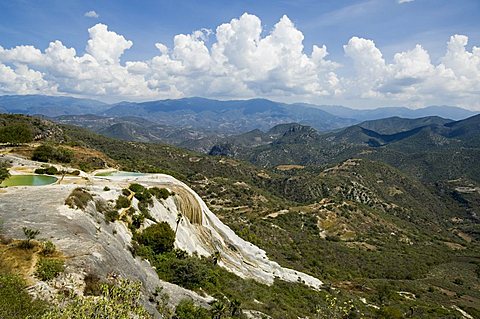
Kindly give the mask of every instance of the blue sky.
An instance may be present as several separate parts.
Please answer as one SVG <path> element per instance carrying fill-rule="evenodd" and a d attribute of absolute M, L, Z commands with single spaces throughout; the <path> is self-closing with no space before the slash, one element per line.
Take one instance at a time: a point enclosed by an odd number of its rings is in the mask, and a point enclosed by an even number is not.
<path fill-rule="evenodd" d="M 337 1 L 301 0 L 265 1 L 91 1 L 46 0 L 40 1 L 12 1 L 0 1 L 0 46 L 7 50 L 23 45 L 30 45 L 43 52 L 52 41 L 59 40 L 67 48 L 74 48 L 78 57 L 85 55 L 87 42 L 92 36 L 87 30 L 100 23 L 107 26 L 109 31 L 122 36 L 134 44 L 121 51 L 119 62 L 121 66 L 130 61 L 146 61 L 150 67 L 152 58 L 158 55 L 157 43 L 163 43 L 172 53 L 175 48 L 174 37 L 180 34 L 188 35 L 197 30 L 208 29 L 214 32 L 200 39 L 206 48 L 212 52 L 212 45 L 217 42 L 215 31 L 219 25 L 238 19 L 246 12 L 258 18 L 261 22 L 262 30 L 261 37 L 267 37 L 285 14 L 297 30 L 303 34 L 304 55 L 311 56 L 313 45 L 325 46 L 329 54 L 325 59 L 339 65 L 323 72 L 334 72 L 341 86 L 328 87 L 320 82 L 315 88 L 305 89 L 305 83 L 285 83 L 280 87 L 274 84 L 285 79 L 278 67 L 273 66 L 262 76 L 250 83 L 251 75 L 237 85 L 230 95 L 225 93 L 226 89 L 203 88 L 196 90 L 169 83 L 169 79 L 178 78 L 178 74 L 169 73 L 170 77 L 162 77 L 160 86 L 154 88 L 153 79 L 160 75 L 143 76 L 150 89 L 159 92 L 158 98 L 187 96 L 208 91 L 208 97 L 225 98 L 246 98 L 259 96 L 288 101 L 296 100 L 319 103 L 342 103 L 361 107 L 383 105 L 409 105 L 418 106 L 422 104 L 441 103 L 433 98 L 435 88 L 431 81 L 414 91 L 425 97 L 411 99 L 408 94 L 399 95 L 394 92 L 382 93 L 377 96 L 376 92 L 382 92 L 406 72 L 390 73 L 397 69 L 393 62 L 394 54 L 413 50 L 418 43 L 426 51 L 434 69 L 443 63 L 450 68 L 458 62 L 444 63 L 445 54 L 450 37 L 456 34 L 468 36 L 468 45 L 464 46 L 467 52 L 473 52 L 473 46 L 480 46 L 480 0 L 418 0 L 401 3 L 397 0 Z M 17 66 L 23 62 L 30 71 L 42 73 L 44 81 L 59 87 L 49 93 L 92 97 L 105 100 L 138 99 L 151 99 L 157 97 L 154 93 L 122 94 L 119 90 L 107 89 L 103 93 L 69 87 L 58 79 L 55 71 L 41 63 L 25 62 L 0 56 L 0 62 L 18 75 L 18 82 L 24 78 Z M 353 38 L 364 40 L 371 40 L 382 55 L 389 73 L 381 84 L 377 83 L 371 87 L 353 88 L 351 82 L 360 80 L 364 81 L 360 65 L 366 66 L 358 57 L 357 51 L 346 54 L 344 46 Z M 472 86 L 459 97 L 454 96 L 454 88 L 464 84 L 455 82 L 449 76 L 446 85 L 453 91 L 444 98 L 445 104 L 457 104 L 472 108 L 479 108 L 473 101 L 472 93 L 479 89 L 478 79 L 474 73 L 468 84 Z M 26 87 L 19 84 L 2 84 L 0 80 L 0 93 L 31 93 L 36 90 L 47 93 L 36 84 L 27 85 L 28 89 L 11 92 L 17 87 Z M 198 64 L 195 70 L 189 70 L 190 78 L 184 69 L 182 75 L 192 80 L 191 87 L 210 80 L 198 78 L 198 73 L 217 74 L 215 70 L 198 69 Z M 407 71 L 411 83 L 427 83 L 425 72 L 420 75 Z M 300 73 L 297 66 L 292 66 L 285 74 Z M 85 12 L 94 11 L 99 17 L 86 17 Z M 358 95 L 361 90 L 371 90 L 371 94 Z M 171 60 L 181 60 L 177 55 L 171 53 Z M 259 90 L 250 88 L 260 80 Z M 454 69 L 456 78 L 461 78 L 462 74 Z M 402 88 L 402 92 L 406 92 L 411 88 Z M 438 90 L 446 90 L 441 85 Z M 362 47 L 370 44 L 363 42 Z M 234 65 L 237 71 L 240 65 Z"/>

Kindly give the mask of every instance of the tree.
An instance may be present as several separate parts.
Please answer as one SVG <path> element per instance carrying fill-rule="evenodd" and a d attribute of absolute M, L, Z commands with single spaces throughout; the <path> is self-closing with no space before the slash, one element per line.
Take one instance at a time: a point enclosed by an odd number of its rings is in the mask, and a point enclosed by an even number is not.
<path fill-rule="evenodd" d="M 23 232 L 26 238 L 26 240 L 21 243 L 21 247 L 27 249 L 29 249 L 33 247 L 33 245 L 30 241 L 35 239 L 35 237 L 41 232 L 38 230 L 36 230 L 25 227 L 23 227 Z"/>
<path fill-rule="evenodd" d="M 176 224 L 175 233 L 174 231 L 175 236 L 176 236 L 179 225 L 181 222 L 183 218 L 182 214 L 180 213 L 177 214 Z"/>
<path fill-rule="evenodd" d="M 172 251 L 174 247 L 175 238 L 175 234 L 167 222 L 162 222 L 161 223 L 155 224 L 147 228 L 137 237 L 137 241 L 141 244 L 150 247 L 154 253 L 159 254 Z"/>
<path fill-rule="evenodd" d="M 11 176 L 8 170 L 8 165 L 6 163 L 2 162 L 0 162 L 0 183 L 4 180 Z"/>

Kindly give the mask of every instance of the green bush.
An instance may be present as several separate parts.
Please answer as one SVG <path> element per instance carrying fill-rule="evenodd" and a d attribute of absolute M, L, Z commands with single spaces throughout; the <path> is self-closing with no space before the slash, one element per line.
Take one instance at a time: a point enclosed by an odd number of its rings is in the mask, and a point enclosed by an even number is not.
<path fill-rule="evenodd" d="M 45 256 L 49 256 L 55 253 L 56 249 L 56 247 L 54 243 L 50 241 L 47 241 L 43 243 L 42 246 L 41 254 Z"/>
<path fill-rule="evenodd" d="M 35 245 L 31 241 L 35 239 L 36 237 L 40 232 L 39 230 L 36 230 L 25 227 L 23 227 L 23 232 L 26 238 L 27 239 L 20 242 L 20 247 L 24 249 L 30 249 L 34 247 Z"/>
<path fill-rule="evenodd" d="M 122 195 L 120 195 L 116 201 L 116 206 L 115 206 L 117 209 L 126 208 L 130 206 L 131 205 L 131 201 L 126 197 Z"/>
<path fill-rule="evenodd" d="M 32 160 L 43 162 L 48 162 L 53 161 L 57 162 L 68 163 L 72 161 L 73 157 L 73 152 L 63 147 L 55 147 L 51 145 L 44 144 L 37 147 L 34 151 L 32 156 Z"/>
<path fill-rule="evenodd" d="M 117 210 L 109 210 L 104 213 L 105 219 L 107 223 L 109 222 L 113 222 L 119 219 L 119 214 Z"/>
<path fill-rule="evenodd" d="M 56 167 L 52 166 L 49 167 L 45 169 L 45 174 L 50 175 L 54 175 L 58 173 L 58 171 Z"/>
<path fill-rule="evenodd" d="M 146 189 L 142 192 L 136 192 L 134 196 L 134 197 L 141 202 L 149 203 L 153 204 L 153 203 L 151 199 L 152 195 L 149 191 L 149 190 Z"/>
<path fill-rule="evenodd" d="M 150 247 L 156 254 L 172 251 L 174 247 L 175 237 L 174 231 L 171 228 L 168 223 L 162 222 L 148 227 L 139 235 L 135 239 L 142 245 Z"/>
<path fill-rule="evenodd" d="M 34 173 L 39 174 L 41 174 L 54 175 L 58 173 L 58 171 L 54 166 L 50 166 L 46 168 L 39 168 L 35 169 Z"/>
<path fill-rule="evenodd" d="M 93 200 L 93 199 L 92 195 L 82 188 L 77 188 L 72 191 L 72 192 L 67 198 L 64 203 L 69 206 L 71 208 L 78 208 L 84 211 L 87 206 L 89 201 Z"/>
<path fill-rule="evenodd" d="M 7 163 L 3 162 L 0 162 L 0 183 L 4 180 L 11 176 L 8 170 L 8 166 Z"/>
<path fill-rule="evenodd" d="M 45 301 L 37 299 L 33 300 L 26 290 L 26 284 L 23 279 L 16 275 L 10 274 L 0 274 L 0 318 L 17 319 L 31 318 L 32 319 L 41 318 L 44 313 L 48 309 L 48 305 Z"/>
<path fill-rule="evenodd" d="M 143 192 L 147 189 L 145 187 L 137 183 L 134 183 L 130 185 L 129 188 L 131 191 L 137 193 Z"/>
<path fill-rule="evenodd" d="M 41 258 L 37 264 L 36 266 L 36 270 L 35 275 L 39 278 L 44 281 L 50 280 L 56 277 L 61 273 L 64 271 L 64 262 L 61 260 L 53 259 Z"/>
<path fill-rule="evenodd" d="M 150 189 L 149 188 L 150 193 L 156 197 L 158 199 L 166 199 L 171 195 L 172 195 L 167 189 L 163 188 L 154 187 Z"/>
<path fill-rule="evenodd" d="M 120 280 L 118 284 L 114 285 L 101 284 L 100 289 L 100 296 L 88 296 L 84 297 L 76 295 L 69 299 L 65 300 L 62 306 L 54 309 L 42 317 L 44 319 L 75 319 L 98 318 L 116 318 L 125 319 L 129 318 L 146 319 L 151 317 L 141 304 L 141 282 L 132 282 L 125 280 Z"/>
<path fill-rule="evenodd" d="M 175 309 L 174 319 L 209 319 L 211 318 L 208 310 L 194 304 L 193 301 L 189 300 L 182 300 L 177 306 Z"/>

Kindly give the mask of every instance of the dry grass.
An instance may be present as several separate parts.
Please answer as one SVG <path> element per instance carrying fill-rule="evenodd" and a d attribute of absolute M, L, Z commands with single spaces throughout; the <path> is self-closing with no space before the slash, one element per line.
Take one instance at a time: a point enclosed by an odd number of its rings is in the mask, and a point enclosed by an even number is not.
<path fill-rule="evenodd" d="M 304 169 L 305 167 L 301 165 L 280 165 L 276 167 L 277 170 L 284 171 L 289 171 L 295 169 Z"/>

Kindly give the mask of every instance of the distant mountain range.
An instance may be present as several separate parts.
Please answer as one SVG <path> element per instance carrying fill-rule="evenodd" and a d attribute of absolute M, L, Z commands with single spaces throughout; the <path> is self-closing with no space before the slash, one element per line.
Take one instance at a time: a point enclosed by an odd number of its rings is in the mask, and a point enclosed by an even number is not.
<path fill-rule="evenodd" d="M 331 131 L 350 126 L 365 121 L 391 117 L 414 118 L 432 116 L 437 116 L 447 119 L 458 120 L 472 116 L 478 113 L 456 107 L 448 106 L 432 106 L 415 110 L 402 107 L 392 107 L 369 110 L 358 110 L 340 106 L 322 106 L 298 103 L 288 104 L 261 99 L 222 101 L 202 98 L 188 98 L 173 100 L 163 100 L 137 103 L 131 102 L 123 102 L 115 104 L 107 104 L 95 100 L 37 95 L 12 95 L 8 96 L 0 96 L 0 113 L 16 113 L 47 116 L 51 118 L 62 116 L 75 116 L 71 118 L 59 118 L 61 122 L 70 121 L 109 136 L 129 140 L 157 142 L 155 141 L 182 143 L 207 137 L 239 134 L 258 129 L 265 131 L 276 125 L 294 122 L 312 127 L 319 131 Z M 386 135 L 391 132 L 383 131 Z M 179 134 L 180 139 L 174 137 Z"/>
<path fill-rule="evenodd" d="M 0 97 L 0 111 L 4 110 L 9 113 L 15 113 L 33 115 L 42 115 L 51 117 L 63 115 L 82 114 L 93 114 L 104 111 L 110 107 L 108 104 L 98 101 L 90 99 L 82 99 L 70 97 L 35 95 L 5 95 Z"/>
<path fill-rule="evenodd" d="M 384 107 L 373 109 L 354 109 L 342 106 L 320 105 L 321 106 L 306 104 L 301 105 L 317 108 L 331 114 L 339 117 L 352 118 L 361 121 L 373 120 L 391 117 L 411 118 L 411 119 L 423 117 L 436 116 L 456 120 L 461 120 L 479 113 L 453 106 L 429 106 L 417 109 L 412 109 L 405 107 Z"/>
<path fill-rule="evenodd" d="M 438 117 L 430 117 L 415 119 L 405 119 L 396 117 L 365 122 L 333 132 L 321 133 L 311 127 L 295 123 L 279 125 L 265 132 L 257 130 L 225 138 L 212 147 L 209 154 L 227 156 L 248 161 L 263 167 L 275 167 L 279 165 L 325 165 L 332 161 L 338 161 L 359 157 L 375 159 L 408 171 L 414 176 L 427 179 L 434 175 L 444 180 L 457 175 L 456 170 L 465 171 L 465 178 L 480 181 L 480 172 L 477 165 L 471 165 L 472 161 L 480 157 L 480 114 L 460 121 L 449 120 Z"/>

